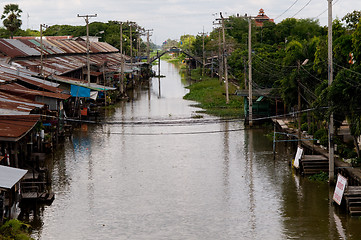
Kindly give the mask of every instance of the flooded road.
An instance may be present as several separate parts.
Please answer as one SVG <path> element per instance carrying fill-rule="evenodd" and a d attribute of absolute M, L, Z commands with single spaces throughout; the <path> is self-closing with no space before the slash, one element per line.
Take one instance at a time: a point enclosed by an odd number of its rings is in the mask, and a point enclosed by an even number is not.
<path fill-rule="evenodd" d="M 64 148 L 53 154 L 52 175 L 52 188 L 57 197 L 52 205 L 38 209 L 37 214 L 29 219 L 35 228 L 32 236 L 37 239 L 240 239 L 361 239 L 361 219 L 351 218 L 331 205 L 329 198 L 331 193 L 327 184 L 313 182 L 294 174 L 288 164 L 295 148 L 285 145 L 278 145 L 277 157 L 273 159 L 272 142 L 263 130 L 244 130 L 244 124 L 240 121 L 227 122 L 208 116 L 194 123 L 197 109 L 191 106 L 193 102 L 182 100 L 186 90 L 177 69 L 171 64 L 162 61 L 161 73 L 165 78 L 153 79 L 149 85 L 141 87 L 134 92 L 134 101 L 121 103 L 107 113 L 106 125 L 85 125 L 74 131 L 72 140 L 66 140 Z"/>

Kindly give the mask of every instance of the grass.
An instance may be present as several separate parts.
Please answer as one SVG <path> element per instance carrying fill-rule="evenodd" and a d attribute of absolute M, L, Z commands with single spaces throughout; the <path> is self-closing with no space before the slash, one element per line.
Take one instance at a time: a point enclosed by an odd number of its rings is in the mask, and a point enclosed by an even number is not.
<path fill-rule="evenodd" d="M 327 182 L 329 178 L 328 173 L 326 173 L 322 171 L 320 173 L 312 175 L 307 178 L 310 178 L 308 179 L 312 181 L 323 182 Z"/>
<path fill-rule="evenodd" d="M 224 84 L 220 85 L 218 78 L 203 77 L 203 79 L 189 86 L 190 92 L 184 96 L 184 99 L 189 100 L 197 101 L 199 104 L 194 105 L 201 108 L 205 110 L 198 112 L 206 113 L 212 115 L 223 117 L 241 117 L 243 114 L 243 99 L 240 97 L 232 94 L 237 90 L 235 86 L 229 83 L 229 100 L 230 98 L 229 104 L 226 104 L 225 88 Z M 201 77 L 197 71 L 192 71 L 192 79 L 201 79 Z"/>
<path fill-rule="evenodd" d="M 0 227 L 0 240 L 9 240 L 13 239 L 24 240 L 31 240 L 30 234 L 31 230 L 29 225 L 23 223 L 15 219 L 14 219 L 7 221 L 5 224 Z"/>

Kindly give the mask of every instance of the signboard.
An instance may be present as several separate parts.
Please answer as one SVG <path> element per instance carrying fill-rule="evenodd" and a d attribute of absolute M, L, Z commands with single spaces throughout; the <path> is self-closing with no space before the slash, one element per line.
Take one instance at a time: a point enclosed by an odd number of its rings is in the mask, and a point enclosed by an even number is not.
<path fill-rule="evenodd" d="M 341 205 L 342 197 L 347 184 L 347 179 L 340 174 L 338 174 L 337 184 L 336 185 L 333 197 L 333 200 L 339 205 Z"/>
<path fill-rule="evenodd" d="M 299 164 L 301 157 L 302 159 L 303 152 L 303 148 L 298 147 L 297 150 L 294 162 L 293 164 L 295 168 L 299 168 Z"/>

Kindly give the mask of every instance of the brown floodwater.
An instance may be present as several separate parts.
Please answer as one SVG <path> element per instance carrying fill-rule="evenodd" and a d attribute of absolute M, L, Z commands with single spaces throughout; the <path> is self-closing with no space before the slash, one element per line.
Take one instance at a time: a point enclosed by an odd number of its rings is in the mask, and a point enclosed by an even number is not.
<path fill-rule="evenodd" d="M 57 195 L 52 205 L 32 208 L 27 219 L 34 227 L 33 235 L 35 239 L 229 239 L 361 239 L 361 219 L 349 216 L 330 201 L 334 189 L 326 183 L 313 182 L 294 173 L 289 163 L 295 152 L 294 145 L 278 144 L 275 159 L 272 150 L 272 140 L 266 136 L 267 130 L 258 129 L 246 130 L 242 121 L 224 121 L 206 115 L 202 118 L 191 118 L 198 114 L 193 102 L 183 100 L 187 84 L 178 73 L 178 69 L 171 64 L 162 61 L 161 74 L 167 77 L 155 79 L 133 91 L 134 100 L 122 103 L 105 113 L 104 125 L 84 124 L 74 131 L 72 139 L 66 140 L 65 145 L 50 157 L 49 166 L 51 170 L 52 189 Z"/>

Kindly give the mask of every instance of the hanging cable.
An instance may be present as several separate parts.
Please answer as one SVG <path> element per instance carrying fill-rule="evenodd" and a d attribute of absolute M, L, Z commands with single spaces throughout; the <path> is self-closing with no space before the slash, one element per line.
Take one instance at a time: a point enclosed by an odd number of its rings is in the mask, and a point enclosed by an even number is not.
<path fill-rule="evenodd" d="M 294 14 L 291 18 L 293 18 L 305 8 L 309 5 L 312 0 L 308 0 L 310 1 L 306 3 L 299 11 Z"/>
<path fill-rule="evenodd" d="M 324 11 L 312 19 L 317 19 L 322 15 L 328 11 L 328 9 L 325 9 Z M 333 4 L 333 7 L 338 1 L 340 0 L 336 0 Z"/>
<path fill-rule="evenodd" d="M 285 11 L 275 18 L 274 17 L 275 20 L 282 16 L 283 15 L 293 7 L 299 0 L 296 0 L 292 5 L 285 10 Z"/>

